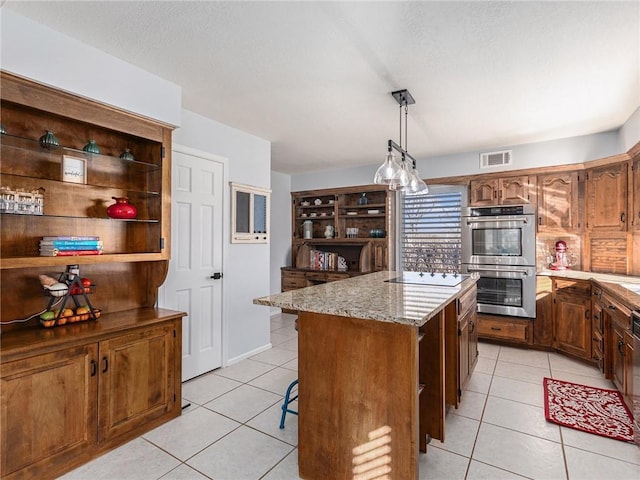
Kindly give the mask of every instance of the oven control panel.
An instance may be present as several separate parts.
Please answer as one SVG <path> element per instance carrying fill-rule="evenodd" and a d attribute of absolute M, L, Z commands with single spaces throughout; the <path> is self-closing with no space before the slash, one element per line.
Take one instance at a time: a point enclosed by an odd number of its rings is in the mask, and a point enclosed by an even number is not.
<path fill-rule="evenodd" d="M 534 209 L 533 205 L 527 204 L 525 205 L 506 205 L 483 207 L 472 207 L 468 208 L 468 216 L 480 217 L 487 216 L 498 216 L 521 215 L 534 214 Z"/>

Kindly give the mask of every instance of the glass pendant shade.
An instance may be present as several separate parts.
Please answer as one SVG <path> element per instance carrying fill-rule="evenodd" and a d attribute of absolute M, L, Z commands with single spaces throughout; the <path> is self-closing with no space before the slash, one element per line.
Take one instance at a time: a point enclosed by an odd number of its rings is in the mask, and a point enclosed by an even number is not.
<path fill-rule="evenodd" d="M 411 193 L 416 193 L 427 194 L 429 191 L 427 184 L 422 180 L 417 169 L 413 167 L 412 172 L 412 176 L 407 189 Z"/>
<path fill-rule="evenodd" d="M 405 190 L 408 186 L 411 180 L 412 176 L 411 172 L 411 168 L 408 161 L 403 160 L 399 174 L 390 182 L 389 187 L 392 190 Z"/>
<path fill-rule="evenodd" d="M 401 168 L 395 158 L 394 152 L 387 152 L 384 163 L 379 167 L 375 174 L 374 181 L 375 184 L 384 184 L 389 185 L 400 174 Z"/>

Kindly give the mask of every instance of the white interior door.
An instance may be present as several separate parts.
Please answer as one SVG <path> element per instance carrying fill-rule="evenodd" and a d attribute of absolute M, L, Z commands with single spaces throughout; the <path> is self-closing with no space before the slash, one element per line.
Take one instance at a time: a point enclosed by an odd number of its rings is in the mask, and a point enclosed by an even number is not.
<path fill-rule="evenodd" d="M 224 163 L 213 159 L 207 154 L 181 149 L 172 153 L 172 241 L 168 276 L 160 292 L 160 304 L 164 307 L 187 312 L 183 322 L 182 381 L 189 379 L 222 366 L 222 278 L 213 278 L 222 273 L 223 245 L 223 213 Z"/>

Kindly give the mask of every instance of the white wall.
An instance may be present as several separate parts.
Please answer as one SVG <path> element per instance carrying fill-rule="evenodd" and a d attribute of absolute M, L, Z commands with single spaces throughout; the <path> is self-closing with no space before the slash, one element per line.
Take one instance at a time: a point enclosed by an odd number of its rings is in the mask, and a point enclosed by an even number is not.
<path fill-rule="evenodd" d="M 290 215 L 291 207 L 291 176 L 273 171 L 271 173 L 271 186 L 272 190 L 271 203 L 271 293 L 279 293 L 281 288 L 280 267 L 291 265 L 291 219 Z M 279 309 L 272 309 L 272 311 L 279 311 Z"/>
<path fill-rule="evenodd" d="M 624 125 L 623 125 L 619 131 L 619 141 L 623 151 L 629 151 L 634 145 L 640 141 L 640 106 L 634 112 Z"/>
<path fill-rule="evenodd" d="M 161 121 L 171 125 L 179 125 L 181 117 L 181 90 L 179 86 L 108 54 L 6 9 L 0 8 L 0 20 L 1 44 L 0 67 L 4 70 L 42 83 Z"/>
<path fill-rule="evenodd" d="M 269 142 L 182 109 L 180 87 L 105 53 L 5 9 L 0 9 L 1 43 L 1 68 L 11 72 L 83 96 L 174 125 L 182 125 L 174 134 L 174 142 L 225 157 L 229 160 L 228 178 L 233 181 L 270 188 L 270 146 Z M 228 359 L 232 361 L 269 345 L 270 335 L 269 308 L 252 305 L 252 298 L 270 294 L 270 245 L 231 245 L 227 237 L 225 246 L 227 262 L 224 277 L 225 300 L 228 317 Z"/>
<path fill-rule="evenodd" d="M 626 151 L 620 144 L 618 130 L 590 135 L 523 145 L 500 147 L 491 150 L 513 149 L 513 164 L 509 168 L 495 169 L 479 169 L 479 151 L 462 153 L 424 159 L 417 159 L 417 168 L 424 179 L 494 172 L 555 165 L 578 163 L 617 154 Z M 348 169 L 294 175 L 291 179 L 292 191 L 355 185 L 371 184 L 376 170 L 383 160 L 385 152 L 381 151 L 379 163 Z"/>
<path fill-rule="evenodd" d="M 226 250 L 223 283 L 227 331 L 226 336 L 228 343 L 227 350 L 229 363 L 233 363 L 252 352 L 258 351 L 270 345 L 270 309 L 252 304 L 252 298 L 268 295 L 270 291 L 270 244 L 231 244 L 229 238 L 224 238 L 224 246 Z M 235 129 L 187 110 L 183 110 L 182 126 L 174 132 L 173 139 L 175 143 L 193 148 L 227 158 L 229 167 L 228 177 L 230 181 L 266 188 L 270 188 L 271 175 L 270 142 Z"/>

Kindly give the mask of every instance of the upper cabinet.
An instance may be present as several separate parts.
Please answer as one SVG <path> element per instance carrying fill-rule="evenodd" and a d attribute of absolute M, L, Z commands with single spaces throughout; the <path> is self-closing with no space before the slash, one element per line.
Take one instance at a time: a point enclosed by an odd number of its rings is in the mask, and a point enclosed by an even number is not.
<path fill-rule="evenodd" d="M 1 147 L 0 182 L 2 186 L 2 231 L 0 241 L 1 269 L 7 269 L 34 266 L 163 260 L 169 259 L 169 234 L 167 216 L 170 210 L 169 160 L 171 128 L 35 84 L 2 73 L 2 124 L 6 132 L 2 137 Z M 98 237 L 103 244 L 103 255 L 79 256 L 72 258 L 39 256 L 39 240 L 43 237 L 80 236 Z M 135 208 L 135 213 L 118 219 L 109 208 L 117 199 L 123 199 Z M 39 207 L 31 209 L 30 205 L 37 202 Z M 29 199 L 37 191 L 40 197 Z"/>
<path fill-rule="evenodd" d="M 628 222 L 628 176 L 629 162 L 622 161 L 607 165 L 588 169 L 586 179 L 586 228 L 591 231 L 626 231 Z"/>
<path fill-rule="evenodd" d="M 535 177 L 526 176 L 516 176 L 475 180 L 470 180 L 470 205 L 475 206 L 505 205 L 512 204 L 525 204 L 533 201 L 532 194 L 535 193 Z"/>
<path fill-rule="evenodd" d="M 580 228 L 578 201 L 578 187 L 579 177 L 577 172 L 560 172 L 537 176 L 538 193 L 537 197 L 538 215 L 538 232 L 574 231 Z"/>
<path fill-rule="evenodd" d="M 632 170 L 632 189 L 633 195 L 632 202 L 631 223 L 633 230 L 640 231 L 640 154 L 633 159 Z"/>

